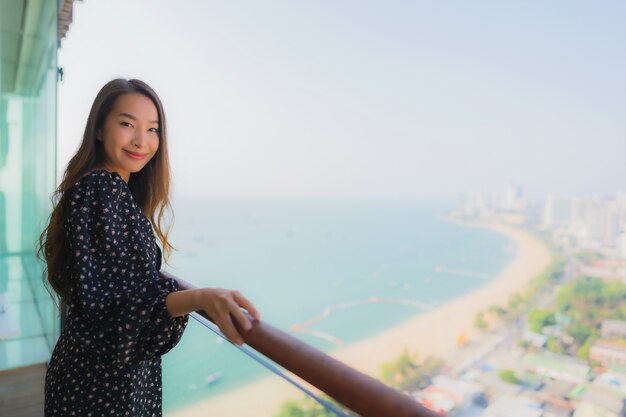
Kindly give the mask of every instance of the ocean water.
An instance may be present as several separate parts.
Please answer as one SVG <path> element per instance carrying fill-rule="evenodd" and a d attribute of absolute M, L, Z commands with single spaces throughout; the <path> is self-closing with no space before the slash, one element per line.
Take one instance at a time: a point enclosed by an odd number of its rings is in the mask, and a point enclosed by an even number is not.
<path fill-rule="evenodd" d="M 237 289 L 256 305 L 263 320 L 324 351 L 331 352 L 342 344 L 349 344 L 376 334 L 430 308 L 484 285 L 498 274 L 515 256 L 515 244 L 502 235 L 482 229 L 462 227 L 442 220 L 438 216 L 453 207 L 449 204 L 433 203 L 387 203 L 359 201 L 316 201 L 277 199 L 216 199 L 181 197 L 172 201 L 176 218 L 171 236 L 174 246 L 179 249 L 170 260 L 169 272 L 198 286 Z M 206 399 L 272 374 L 229 343 L 191 319 L 180 344 L 163 357 L 163 400 L 166 413 Z M 320 319 L 306 328 L 314 333 L 292 332 L 290 326 L 316 318 Z M 206 384 L 206 377 L 217 372 L 222 376 L 216 384 Z M 378 297 L 382 302 L 364 303 L 371 297 Z"/>

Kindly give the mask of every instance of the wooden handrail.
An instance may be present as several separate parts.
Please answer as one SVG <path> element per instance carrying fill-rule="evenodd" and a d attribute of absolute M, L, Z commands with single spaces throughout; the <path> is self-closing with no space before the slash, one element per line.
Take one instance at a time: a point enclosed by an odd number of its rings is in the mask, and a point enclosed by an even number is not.
<path fill-rule="evenodd" d="M 233 323 L 247 345 L 319 389 L 362 417 L 441 417 L 441 415 L 424 407 L 407 395 L 390 387 L 375 379 L 341 362 L 312 346 L 278 329 L 263 321 L 257 321 L 244 310 L 242 310 L 250 319 L 253 326 L 250 331 L 244 331 L 238 321 L 231 316 Z M 187 282 L 168 274 L 167 276 L 177 279 L 181 290 L 195 289 L 196 287 Z M 196 312 L 215 324 L 215 321 L 204 311 Z"/>

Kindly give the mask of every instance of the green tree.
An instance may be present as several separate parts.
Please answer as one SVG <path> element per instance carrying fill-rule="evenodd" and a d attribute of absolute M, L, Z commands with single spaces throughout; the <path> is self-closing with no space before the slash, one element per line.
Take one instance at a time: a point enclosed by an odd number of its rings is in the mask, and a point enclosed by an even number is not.
<path fill-rule="evenodd" d="M 577 344 L 581 345 L 585 343 L 587 339 L 591 336 L 593 330 L 592 330 L 591 326 L 585 324 L 577 321 L 571 324 L 567 329 L 569 334 L 573 337 Z"/>
<path fill-rule="evenodd" d="M 547 339 L 546 344 L 546 349 L 550 351 L 558 354 L 562 354 L 566 351 L 565 350 L 559 341 L 553 336 L 549 336 Z"/>
<path fill-rule="evenodd" d="M 499 377 L 504 381 L 513 384 L 517 384 L 519 381 L 515 374 L 512 370 L 508 369 L 504 369 L 499 372 Z"/>
<path fill-rule="evenodd" d="M 488 326 L 486 321 L 485 320 L 485 315 L 483 311 L 478 311 L 475 317 L 474 323 L 474 327 L 478 329 L 483 330 L 487 329 Z"/>
<path fill-rule="evenodd" d="M 311 397 L 307 396 L 298 401 L 289 401 L 282 404 L 278 414 L 273 417 L 335 417 L 338 415 L 331 410 L 326 408 Z M 346 414 L 350 416 L 356 416 L 356 414 L 350 412 L 336 401 L 327 395 L 322 394 L 321 398 Z"/>
<path fill-rule="evenodd" d="M 406 347 L 400 356 L 391 362 L 383 363 L 380 368 L 380 373 L 382 381 L 391 386 L 404 391 L 418 388 L 424 384 L 443 367 L 444 363 L 441 359 L 431 356 L 426 357 L 424 361 L 420 363 L 417 360 L 417 355 L 410 355 Z"/>
<path fill-rule="evenodd" d="M 581 251 L 576 254 L 576 257 L 580 260 L 584 262 L 592 262 L 603 258 L 602 254 L 598 252 L 588 251 Z"/>
<path fill-rule="evenodd" d="M 542 333 L 541 332 L 544 326 L 555 324 L 555 319 L 553 311 L 548 309 L 534 309 L 529 313 L 528 320 L 528 325 L 531 331 L 538 333 Z"/>
<path fill-rule="evenodd" d="M 503 307 L 496 305 L 492 305 L 488 308 L 488 312 L 493 315 L 500 319 L 501 319 L 506 316 L 507 310 Z"/>
<path fill-rule="evenodd" d="M 518 292 L 514 293 L 509 296 L 509 309 L 513 310 L 517 310 L 524 302 L 524 299 L 522 295 Z"/>
<path fill-rule="evenodd" d="M 556 296 L 556 309 L 560 316 L 567 318 L 568 325 L 564 325 L 564 329 L 574 340 L 578 348 L 576 354 L 579 358 L 588 360 L 590 347 L 599 335 L 599 329 L 602 321 L 609 319 L 626 320 L 626 284 L 619 282 L 604 282 L 598 279 L 587 277 L 582 277 L 560 287 Z"/>
<path fill-rule="evenodd" d="M 382 364 L 380 368 L 381 379 L 391 386 L 397 386 L 400 382 L 405 380 L 407 375 L 415 371 L 419 366 L 417 360 L 417 355 L 410 355 L 407 348 L 405 347 L 400 355 L 397 359 Z"/>
<path fill-rule="evenodd" d="M 278 414 L 275 415 L 275 417 L 306 417 L 306 411 L 302 409 L 303 405 L 300 403 L 303 401 L 290 401 L 282 404 Z"/>
<path fill-rule="evenodd" d="M 555 304 L 556 304 L 557 311 L 561 312 L 566 314 L 572 307 L 571 303 L 574 297 L 574 290 L 572 285 L 564 285 L 557 291 L 556 300 Z"/>
<path fill-rule="evenodd" d="M 593 337 L 589 337 L 576 352 L 576 357 L 580 359 L 586 360 L 590 360 L 589 353 L 592 346 L 595 341 Z"/>

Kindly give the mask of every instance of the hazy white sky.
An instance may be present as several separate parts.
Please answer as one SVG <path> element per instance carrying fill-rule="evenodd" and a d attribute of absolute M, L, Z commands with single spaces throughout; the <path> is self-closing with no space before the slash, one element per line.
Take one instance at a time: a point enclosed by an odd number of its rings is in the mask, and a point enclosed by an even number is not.
<path fill-rule="evenodd" d="M 162 98 L 169 124 L 169 139 L 175 194 L 260 195 L 413 199 L 454 198 L 460 194 L 500 189 L 507 180 L 522 185 L 532 198 L 552 192 L 577 195 L 602 194 L 626 189 L 626 3 L 622 1 L 491 1 L 451 2 L 429 1 L 223 1 L 87 0 L 75 3 L 74 21 L 59 53 L 59 65 L 64 66 L 65 78 L 59 87 L 59 175 L 77 148 L 93 100 L 99 89 L 113 77 L 139 78 L 149 83 Z"/>

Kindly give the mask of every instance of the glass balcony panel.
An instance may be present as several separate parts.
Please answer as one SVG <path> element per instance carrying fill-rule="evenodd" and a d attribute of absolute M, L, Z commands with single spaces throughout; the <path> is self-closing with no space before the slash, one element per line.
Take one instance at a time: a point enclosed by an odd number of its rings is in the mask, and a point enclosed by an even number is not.
<path fill-rule="evenodd" d="M 307 383 L 256 352 L 246 345 L 242 347 L 235 346 L 194 319 L 190 317 L 188 327 L 179 345 L 163 357 L 163 404 L 164 414 L 170 417 L 188 417 L 213 415 L 273 417 L 292 415 L 286 413 L 290 410 L 326 410 L 324 416 L 354 416 L 334 401 Z M 253 357 L 257 358 L 292 379 L 306 390 L 320 399 L 322 404 L 257 361 Z M 219 330 L 215 325 L 209 323 L 209 327 Z M 200 319 L 207 324 L 208 320 Z"/>

